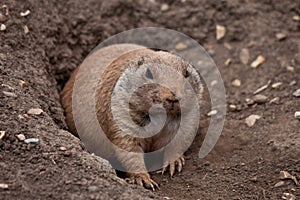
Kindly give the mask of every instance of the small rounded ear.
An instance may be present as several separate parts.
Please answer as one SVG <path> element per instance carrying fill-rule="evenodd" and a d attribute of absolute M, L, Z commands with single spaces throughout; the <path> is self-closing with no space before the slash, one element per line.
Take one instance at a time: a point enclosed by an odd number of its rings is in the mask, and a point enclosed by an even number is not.
<path fill-rule="evenodd" d="M 147 68 L 146 73 L 147 74 L 145 74 L 147 78 L 152 79 L 153 79 L 153 77 L 152 73 L 149 68 Z"/>

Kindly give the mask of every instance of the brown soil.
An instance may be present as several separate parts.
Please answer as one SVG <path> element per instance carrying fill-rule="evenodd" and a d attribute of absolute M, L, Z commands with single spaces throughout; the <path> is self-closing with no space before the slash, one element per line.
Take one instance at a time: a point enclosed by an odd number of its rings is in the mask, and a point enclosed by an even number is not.
<path fill-rule="evenodd" d="M 273 187 L 279 180 L 279 171 L 287 171 L 300 180 L 300 121 L 294 118 L 294 113 L 300 110 L 300 100 L 291 94 L 300 87 L 299 77 L 300 71 L 300 23 L 292 18 L 300 15 L 300 2 L 292 0 L 279 1 L 271 0 L 266 1 L 250 0 L 243 1 L 231 0 L 213 1 L 209 0 L 193 1 L 145 1 L 117 0 L 101 2 L 94 0 L 39 1 L 27 0 L 22 1 L 2 0 L 0 4 L 0 13 L 6 15 L 6 8 L 2 5 L 8 5 L 9 16 L 0 16 L 0 23 L 6 24 L 6 31 L 0 31 L 0 131 L 5 131 L 5 136 L 0 141 L 0 184 L 8 184 L 8 189 L 0 188 L 0 199 L 137 199 L 167 197 L 174 199 L 281 199 L 284 192 L 300 197 L 300 186 L 287 179 L 282 187 Z M 127 184 L 124 180 L 118 178 L 105 161 L 88 154 L 77 139 L 67 132 L 58 94 L 71 72 L 99 42 L 119 32 L 138 27 L 153 26 L 170 28 L 189 35 L 207 48 L 215 51 L 213 57 L 219 68 L 226 87 L 228 103 L 242 105 L 242 110 L 238 112 L 228 112 L 224 129 L 216 148 L 203 160 L 198 159 L 198 153 L 201 142 L 200 135 L 186 154 L 187 162 L 183 172 L 171 178 L 154 173 L 153 177 L 160 185 L 161 190 L 153 193 L 137 186 Z M 268 97 L 267 104 L 244 106 L 245 98 L 252 98 L 255 90 L 269 81 L 284 83 L 278 88 L 274 89 L 270 87 L 261 93 Z M 266 62 L 256 69 L 240 63 L 239 54 L 242 48 L 249 48 L 251 62 L 259 55 L 266 56 Z M 225 38 L 220 41 L 215 40 L 215 24 L 221 24 L 227 28 Z M 41 139 L 38 144 L 26 144 L 15 137 L 22 132 L 27 138 L 34 137 Z M 245 125 L 245 118 L 253 113 L 262 116 L 252 128 Z M 44 112 L 39 116 L 25 115 L 30 108 L 41 108 Z M 287 38 L 281 41 L 275 38 L 276 33 L 287 33 Z M 242 82 L 240 87 L 231 86 L 232 81 L 237 78 Z M 160 11 L 162 2 L 170 6 L 167 11 Z M 280 97 L 279 102 L 272 105 L 269 101 L 275 97 Z M 32 12 L 27 16 L 21 17 L 19 13 L 28 10 Z M 231 66 L 223 65 L 227 58 L 232 58 Z M 291 64 L 296 70 L 292 73 L 285 68 Z M 17 97 L 7 96 L 3 91 L 16 93 Z M 30 29 L 28 34 L 23 33 L 25 24 Z M 231 45 L 231 50 L 224 47 L 225 42 Z M 205 134 L 206 122 L 200 131 Z M 205 106 L 204 114 L 211 109 Z M 20 86 L 20 80 L 26 81 L 24 85 Z M 66 147 L 66 151 L 60 150 L 61 146 Z M 297 84 L 289 85 L 294 79 Z"/>

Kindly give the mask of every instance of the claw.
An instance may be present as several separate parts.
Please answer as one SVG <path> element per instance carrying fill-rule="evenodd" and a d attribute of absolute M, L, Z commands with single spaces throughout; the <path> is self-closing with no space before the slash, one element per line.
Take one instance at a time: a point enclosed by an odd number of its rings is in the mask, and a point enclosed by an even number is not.
<path fill-rule="evenodd" d="M 156 189 L 159 190 L 159 187 L 157 183 L 151 179 L 149 174 L 147 173 L 139 173 L 141 174 L 137 174 L 131 175 L 132 176 L 128 179 L 132 180 L 129 182 L 134 183 L 136 183 L 138 185 L 143 187 L 143 186 L 148 189 L 152 189 L 154 192 Z"/>
<path fill-rule="evenodd" d="M 175 172 L 175 162 L 171 162 L 173 163 L 170 163 L 169 170 L 170 175 L 172 178 Z"/>
<path fill-rule="evenodd" d="M 176 160 L 168 165 L 164 167 L 163 167 L 162 171 L 162 175 L 164 174 L 168 167 L 169 167 L 169 172 L 171 177 L 173 177 L 174 174 L 177 168 L 178 173 L 179 172 L 181 172 L 183 168 L 183 167 L 185 164 L 185 160 L 183 156 L 180 157 Z"/>
<path fill-rule="evenodd" d="M 183 165 L 182 164 L 181 160 L 180 159 L 175 161 L 177 165 L 177 169 L 179 173 L 180 171 L 181 173 Z"/>
<path fill-rule="evenodd" d="M 167 170 L 168 166 L 166 166 L 162 168 L 162 170 L 161 174 L 163 175 L 166 170 Z"/>

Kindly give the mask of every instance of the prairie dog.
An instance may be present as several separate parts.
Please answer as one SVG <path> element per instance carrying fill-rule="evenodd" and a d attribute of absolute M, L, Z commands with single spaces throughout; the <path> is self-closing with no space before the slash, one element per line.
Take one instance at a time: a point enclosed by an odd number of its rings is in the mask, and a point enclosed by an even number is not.
<path fill-rule="evenodd" d="M 61 93 L 61 101 L 66 114 L 66 121 L 71 131 L 74 135 L 78 136 L 73 117 L 72 98 L 73 88 L 76 77 L 82 75 L 78 72 L 83 69 L 87 65 L 99 65 L 99 81 L 95 84 L 95 88 L 88 88 L 83 84 L 79 90 L 83 95 L 86 88 L 88 95 L 94 94 L 95 108 L 97 120 L 106 136 L 115 146 L 125 151 L 122 152 L 113 150 L 112 154 L 102 154 L 100 155 L 109 160 L 112 155 L 118 160 L 127 172 L 128 178 L 137 184 L 153 190 L 159 186 L 151 179 L 144 160 L 143 153 L 147 153 L 157 151 L 169 144 L 174 138 L 179 129 L 189 129 L 190 124 L 185 126 L 182 122 L 184 117 L 187 116 L 186 120 L 196 118 L 197 117 L 189 114 L 200 105 L 200 99 L 203 88 L 201 84 L 200 77 L 195 68 L 178 56 L 164 51 L 158 51 L 131 44 L 119 44 L 106 47 L 95 52 L 89 57 L 87 61 L 74 71 Z M 180 135 L 180 142 L 174 143 L 172 148 L 164 153 L 162 160 L 163 173 L 169 165 L 170 176 L 173 176 L 176 167 L 178 172 L 180 172 L 184 164 L 183 152 L 186 148 L 186 144 L 191 143 L 194 137 L 188 133 Z M 90 124 L 90 118 L 82 113 L 82 124 Z M 90 128 L 90 130 L 79 134 L 81 136 L 85 134 L 92 134 L 94 128 Z M 146 133 L 146 127 L 154 134 Z M 141 154 L 132 154 L 127 152 L 139 153 Z M 171 159 L 174 155 L 177 159 Z"/>

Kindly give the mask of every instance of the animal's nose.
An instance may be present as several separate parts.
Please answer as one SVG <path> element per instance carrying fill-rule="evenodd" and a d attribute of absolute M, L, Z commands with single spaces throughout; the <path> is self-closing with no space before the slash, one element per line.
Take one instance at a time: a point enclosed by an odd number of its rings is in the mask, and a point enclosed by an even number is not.
<path fill-rule="evenodd" d="M 166 99 L 168 103 L 174 103 L 174 104 L 179 102 L 179 100 L 175 98 L 168 98 Z"/>

